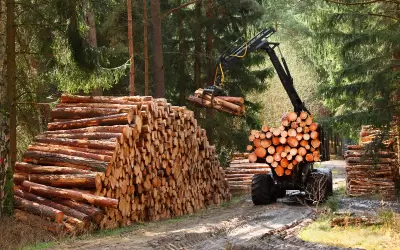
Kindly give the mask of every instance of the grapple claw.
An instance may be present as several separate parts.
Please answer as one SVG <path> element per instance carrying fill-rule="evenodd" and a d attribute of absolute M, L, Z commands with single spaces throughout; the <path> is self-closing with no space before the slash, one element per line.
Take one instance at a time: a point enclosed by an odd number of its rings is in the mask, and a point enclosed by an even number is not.
<path fill-rule="evenodd" d="M 215 86 L 208 86 L 203 89 L 202 98 L 202 103 L 204 106 L 204 96 L 207 94 L 211 95 L 211 106 L 213 106 L 214 97 L 217 96 L 225 96 L 227 95 L 220 87 L 213 85 Z"/>

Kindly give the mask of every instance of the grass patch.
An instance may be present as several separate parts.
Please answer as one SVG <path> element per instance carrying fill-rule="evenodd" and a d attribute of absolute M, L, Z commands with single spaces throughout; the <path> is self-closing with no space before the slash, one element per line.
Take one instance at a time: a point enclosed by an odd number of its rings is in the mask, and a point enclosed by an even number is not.
<path fill-rule="evenodd" d="M 332 228 L 330 225 L 332 215 L 323 215 L 318 219 L 300 232 L 299 236 L 302 240 L 310 242 L 319 243 L 327 245 L 343 247 L 349 247 L 371 249 L 387 249 L 400 250 L 400 215 L 392 212 L 393 211 L 382 210 L 379 214 L 379 218 L 383 223 L 382 225 L 370 226 L 359 226 L 337 227 Z"/>
<path fill-rule="evenodd" d="M 3 250 L 14 249 L 18 249 L 22 248 L 27 245 L 32 245 L 32 249 L 41 249 L 44 247 L 36 247 L 36 244 L 44 242 L 48 242 L 42 244 L 52 244 L 50 242 L 56 240 L 57 238 L 47 231 L 43 229 L 39 226 L 40 220 L 36 220 L 29 223 L 22 222 L 17 220 L 13 217 L 5 217 L 0 219 L 0 249 Z"/>

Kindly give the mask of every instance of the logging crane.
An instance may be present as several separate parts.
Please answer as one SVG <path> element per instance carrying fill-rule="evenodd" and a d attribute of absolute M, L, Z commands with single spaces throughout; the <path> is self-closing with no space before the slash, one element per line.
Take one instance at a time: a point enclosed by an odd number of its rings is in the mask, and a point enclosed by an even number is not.
<path fill-rule="evenodd" d="M 214 97 L 219 96 L 227 96 L 222 87 L 224 82 L 225 75 L 234 64 L 242 60 L 248 54 L 252 52 L 261 50 L 267 53 L 272 64 L 294 108 L 294 112 L 298 114 L 302 112 L 310 113 L 300 98 L 293 84 L 293 80 L 286 62 L 279 48 L 279 43 L 269 41 L 269 37 L 275 33 L 274 28 L 268 28 L 263 30 L 246 42 L 238 45 L 238 40 L 220 55 L 217 61 L 215 77 L 213 86 L 209 86 L 203 89 L 201 100 L 205 100 L 204 95 L 212 96 L 208 98 L 210 105 L 201 105 L 212 108 Z M 313 163 L 302 161 L 292 171 L 290 175 L 278 176 L 274 170 L 267 174 L 255 174 L 252 178 L 252 183 L 251 190 L 253 203 L 256 205 L 268 204 L 274 202 L 279 198 L 283 198 L 286 194 L 286 190 L 300 190 L 310 201 L 317 202 L 324 201 L 332 192 L 332 173 L 330 169 L 314 168 Z M 322 127 L 318 125 L 317 131 L 321 142 L 321 161 L 329 160 L 329 155 L 328 138 L 324 134 Z M 280 60 L 275 52 L 276 47 L 279 51 L 282 58 Z"/>

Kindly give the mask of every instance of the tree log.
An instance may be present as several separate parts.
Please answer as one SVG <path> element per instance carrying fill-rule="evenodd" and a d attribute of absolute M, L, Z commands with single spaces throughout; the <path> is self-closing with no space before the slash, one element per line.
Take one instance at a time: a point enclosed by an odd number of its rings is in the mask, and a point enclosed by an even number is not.
<path fill-rule="evenodd" d="M 66 167 L 52 166 L 44 166 L 33 164 L 22 162 L 16 162 L 15 166 L 15 170 L 17 173 L 36 174 L 85 174 L 92 173 L 92 171 Z"/>
<path fill-rule="evenodd" d="M 77 155 L 75 156 L 80 156 L 85 155 L 86 158 L 90 158 L 95 156 L 93 155 L 97 155 L 98 156 L 94 159 L 102 159 L 102 156 L 105 156 L 103 161 L 109 161 L 107 160 L 113 157 L 115 150 L 115 146 L 114 148 L 110 150 L 98 149 L 94 149 L 82 147 L 77 147 L 62 145 L 41 143 L 39 142 L 34 142 L 27 148 L 36 151 L 42 151 L 59 153 L 64 152 L 66 152 L 61 154 L 67 154 L 68 150 L 76 151 Z M 90 154 L 85 154 L 79 155 L 78 151 L 79 152 L 89 153 Z M 51 142 L 55 143 L 54 141 Z"/>
<path fill-rule="evenodd" d="M 40 136 L 37 136 L 35 139 L 36 142 L 60 145 L 63 145 L 71 147 L 77 147 L 93 149 L 111 150 L 114 151 L 117 144 L 117 140 L 86 140 L 72 139 L 52 138 L 48 138 Z"/>
<path fill-rule="evenodd" d="M 153 101 L 153 98 L 150 96 L 126 96 L 122 97 L 106 96 L 87 96 L 69 95 L 63 94 L 61 97 L 61 102 L 64 103 L 109 103 L 129 105 L 131 104 L 135 105 L 138 103 L 149 101 Z"/>
<path fill-rule="evenodd" d="M 72 199 L 78 201 L 85 201 L 91 204 L 106 207 L 112 207 L 117 208 L 118 204 L 118 200 L 89 194 L 86 194 L 78 191 L 66 189 L 57 188 L 31 182 L 27 181 L 23 181 L 21 185 L 24 189 L 41 196 L 57 198 Z"/>
<path fill-rule="evenodd" d="M 115 109 L 111 108 L 103 108 L 81 107 L 58 108 L 54 108 L 51 112 L 51 115 L 53 119 L 81 119 L 97 117 L 113 115 L 123 113 L 128 113 L 132 111 L 137 114 L 138 107 L 136 106 L 130 106 L 132 107 L 127 107 Z"/>
<path fill-rule="evenodd" d="M 78 219 L 84 222 L 85 222 L 85 228 L 89 227 L 90 223 L 90 219 L 89 215 L 87 215 L 79 211 L 64 205 L 55 202 L 39 196 L 26 192 L 16 187 L 14 187 L 14 194 L 19 197 L 30 201 L 39 203 L 40 204 L 48 206 L 63 212 L 66 215 L 68 215 Z"/>
<path fill-rule="evenodd" d="M 72 129 L 94 126 L 105 125 L 114 125 L 129 124 L 134 120 L 134 116 L 133 111 L 126 114 L 124 113 L 120 114 L 91 118 L 81 119 L 70 121 L 49 123 L 48 126 L 48 130 Z"/>
<path fill-rule="evenodd" d="M 20 197 L 14 195 L 14 204 L 16 208 L 23 210 L 42 217 L 47 217 L 54 221 L 59 223 L 63 220 L 64 214 L 62 211 L 53 208 L 48 206 L 24 199 Z"/>
<path fill-rule="evenodd" d="M 232 103 L 237 103 L 244 104 L 244 99 L 243 97 L 239 97 L 223 96 L 216 96 L 216 98 Z"/>
<path fill-rule="evenodd" d="M 210 101 L 196 97 L 197 96 L 189 96 L 187 99 L 187 100 L 198 105 L 203 106 L 209 108 L 211 108 L 224 112 L 234 115 L 240 115 L 240 113 L 238 113 L 233 110 L 228 109 L 218 104 L 216 104 L 212 105 Z"/>
<path fill-rule="evenodd" d="M 394 163 L 395 161 L 395 159 L 387 158 L 379 158 L 375 160 L 376 159 L 364 159 L 361 157 L 347 157 L 346 160 L 347 163 L 351 163 L 366 164 L 370 165 L 377 164 L 388 163 L 386 164 Z"/>
<path fill-rule="evenodd" d="M 31 181 L 37 183 L 50 186 L 64 188 L 92 189 L 96 188 L 95 181 L 96 173 L 84 174 L 79 174 L 57 175 L 31 174 L 16 173 L 15 172 L 14 176 L 23 176 L 25 180 Z"/>
<path fill-rule="evenodd" d="M 83 213 L 88 215 L 98 226 L 102 220 L 104 219 L 104 214 L 103 210 L 100 209 L 86 204 L 77 202 L 72 200 L 58 200 L 59 203 L 72 208 Z"/>
<path fill-rule="evenodd" d="M 242 108 L 238 105 L 232 103 L 218 98 L 219 97 L 214 97 L 213 100 L 214 104 L 217 104 L 227 109 L 232 110 L 236 113 L 240 113 Z M 197 98 L 202 98 L 206 100 L 211 101 L 211 95 L 207 94 L 206 93 L 203 97 L 203 89 L 199 89 L 195 91 L 195 96 L 199 97 Z"/>
<path fill-rule="evenodd" d="M 42 146 L 35 144 L 28 146 L 28 151 L 39 151 L 44 152 L 55 153 L 73 156 L 87 158 L 100 161 L 109 162 L 110 162 L 112 158 L 110 155 L 106 155 L 90 153 L 80 151 L 66 148 L 62 148 L 51 146 Z"/>
<path fill-rule="evenodd" d="M 93 133 L 74 133 L 54 134 L 47 134 L 41 135 L 41 137 L 54 138 L 58 138 L 77 139 L 98 140 L 103 140 L 112 139 L 114 138 L 121 141 L 122 133 L 113 133 L 99 132 L 95 132 Z"/>
<path fill-rule="evenodd" d="M 54 153 L 50 153 L 39 151 L 27 151 L 24 155 L 24 161 L 37 164 L 53 165 L 67 167 L 73 167 L 77 168 L 90 170 L 98 172 L 105 172 L 106 168 L 109 164 L 109 163 L 102 161 L 95 160 L 82 157 L 73 156 L 61 154 Z"/>

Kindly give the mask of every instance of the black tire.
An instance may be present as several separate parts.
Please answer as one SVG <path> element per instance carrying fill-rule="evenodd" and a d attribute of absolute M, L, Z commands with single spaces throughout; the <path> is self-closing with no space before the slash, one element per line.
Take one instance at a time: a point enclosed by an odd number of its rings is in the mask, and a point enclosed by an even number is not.
<path fill-rule="evenodd" d="M 323 168 L 321 169 L 314 169 L 307 180 L 306 189 L 307 200 L 313 203 L 321 203 L 325 201 L 326 201 L 327 197 L 333 193 L 333 188 L 332 173 L 330 169 Z"/>
<path fill-rule="evenodd" d="M 274 202 L 276 202 L 276 197 L 274 194 L 275 189 L 275 185 L 272 176 L 269 174 L 255 174 L 252 178 L 252 190 L 251 188 L 252 200 L 255 206 L 256 205 L 263 205 L 270 204 Z"/>

